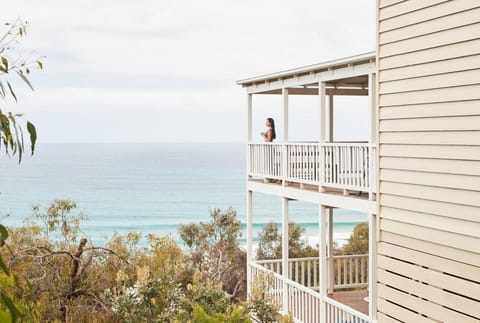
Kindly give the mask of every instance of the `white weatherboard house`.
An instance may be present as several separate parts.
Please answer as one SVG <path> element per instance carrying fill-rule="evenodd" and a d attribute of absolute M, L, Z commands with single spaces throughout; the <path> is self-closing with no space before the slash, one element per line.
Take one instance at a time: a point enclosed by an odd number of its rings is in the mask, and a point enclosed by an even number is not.
<path fill-rule="evenodd" d="M 284 313 L 290 312 L 297 322 L 355 323 L 366 322 L 480 322 L 480 0 L 378 0 L 377 5 L 377 48 L 376 52 L 246 79 L 238 82 L 247 90 L 248 138 L 247 161 L 247 231 L 248 287 L 263 273 L 273 277 L 273 285 L 265 292 L 280 304 Z M 254 192 L 277 196 L 282 204 L 282 259 L 271 261 L 255 261 L 252 251 L 252 233 Z M 288 234 L 289 204 L 295 200 L 318 204 L 320 252 L 318 257 L 303 259 L 288 259 Z M 369 255 L 332 256 L 332 226 L 335 207 L 363 212 L 369 215 Z M 333 136 L 334 97 L 343 95 L 369 96 L 369 137 L 367 142 L 336 142 Z M 308 142 L 289 142 L 288 129 L 289 97 L 293 95 L 312 95 L 318 97 L 320 136 Z M 283 99 L 283 129 L 277 129 L 281 137 L 274 143 L 252 143 L 252 112 L 256 95 L 278 95 Z"/>

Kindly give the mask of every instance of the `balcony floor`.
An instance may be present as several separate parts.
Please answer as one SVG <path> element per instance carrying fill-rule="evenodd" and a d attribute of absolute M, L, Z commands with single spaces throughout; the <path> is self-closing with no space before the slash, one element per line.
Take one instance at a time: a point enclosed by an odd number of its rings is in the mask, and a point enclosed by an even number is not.
<path fill-rule="evenodd" d="M 348 191 L 346 195 L 344 194 L 344 190 L 340 189 L 332 188 L 325 188 L 324 193 L 338 196 L 347 196 L 351 198 L 355 198 L 363 200 L 368 200 L 369 198 L 368 193 L 364 192 L 360 193 L 357 191 Z M 307 184 L 303 184 L 303 188 L 300 183 L 288 182 L 288 187 L 300 189 L 315 192 L 319 191 L 318 185 Z M 271 185 L 282 186 L 282 180 L 271 180 L 266 184 Z M 248 181 L 265 184 L 264 179 L 260 179 L 251 179 Z"/>
<path fill-rule="evenodd" d="M 354 309 L 368 316 L 368 303 L 365 299 L 368 295 L 368 290 L 355 290 L 353 291 L 347 291 L 335 292 L 327 295 L 328 297 L 333 299 Z"/>

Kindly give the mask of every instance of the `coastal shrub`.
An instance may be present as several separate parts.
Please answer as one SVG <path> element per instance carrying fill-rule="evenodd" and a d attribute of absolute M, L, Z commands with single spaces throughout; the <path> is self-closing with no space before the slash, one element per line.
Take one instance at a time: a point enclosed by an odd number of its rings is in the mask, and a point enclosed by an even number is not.
<path fill-rule="evenodd" d="M 368 254 L 369 248 L 369 228 L 368 223 L 358 223 L 354 228 L 352 233 L 347 242 L 341 249 L 341 254 L 349 255 L 360 254 Z"/>
<path fill-rule="evenodd" d="M 241 235 L 241 223 L 236 217 L 236 211 L 231 208 L 225 210 L 215 209 L 210 212 L 211 221 L 207 222 L 193 223 L 179 226 L 179 235 L 189 249 L 191 264 L 195 271 L 202 273 L 205 278 L 211 281 L 215 284 L 221 284 L 224 291 L 228 293 L 229 297 L 234 300 L 246 300 L 246 255 L 244 251 L 239 248 L 238 239 Z"/>
<path fill-rule="evenodd" d="M 249 322 L 248 306 L 234 297 L 225 287 L 224 283 L 230 284 L 239 296 L 238 280 L 244 282 L 245 261 L 239 256 L 240 250 L 237 243 L 240 227 L 233 210 L 212 212 L 212 221 L 200 227 L 200 232 L 207 232 L 190 245 L 208 259 L 198 260 L 198 254 L 184 253 L 171 237 L 161 237 L 151 234 L 144 236 L 137 233 L 130 233 L 123 236 L 115 235 L 102 246 L 97 246 L 82 235 L 81 224 L 87 217 L 76 210 L 76 204 L 68 200 L 55 200 L 48 207 L 34 206 L 32 215 L 22 227 L 10 229 L 9 252 L 1 252 L 8 274 L 0 273 L 1 290 L 14 304 L 17 316 L 25 321 L 74 322 Z M 10 316 L 8 307 L 2 305 L 0 317 L 4 323 L 6 315 Z M 205 267 L 207 263 L 217 267 Z M 232 267 L 226 267 L 224 261 Z"/>

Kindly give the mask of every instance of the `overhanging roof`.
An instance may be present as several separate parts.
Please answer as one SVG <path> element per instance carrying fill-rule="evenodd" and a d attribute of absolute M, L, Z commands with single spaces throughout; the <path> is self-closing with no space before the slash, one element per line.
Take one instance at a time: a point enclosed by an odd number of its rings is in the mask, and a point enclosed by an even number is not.
<path fill-rule="evenodd" d="M 369 52 L 363 54 L 352 56 L 306 66 L 285 70 L 278 72 L 262 75 L 237 81 L 237 84 L 244 86 L 248 86 L 257 83 L 267 82 L 271 81 L 299 76 L 343 67 L 371 62 L 375 60 L 376 54 L 375 52 Z"/>

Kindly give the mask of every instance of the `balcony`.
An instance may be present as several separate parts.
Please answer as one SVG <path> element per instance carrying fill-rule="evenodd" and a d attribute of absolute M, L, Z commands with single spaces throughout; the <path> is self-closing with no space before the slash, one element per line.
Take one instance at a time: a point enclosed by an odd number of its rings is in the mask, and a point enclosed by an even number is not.
<path fill-rule="evenodd" d="M 296 321 L 307 322 L 342 322 L 363 323 L 370 322 L 368 314 L 368 274 L 368 255 L 345 255 L 343 256 L 334 256 L 328 259 L 329 268 L 328 283 L 328 294 L 322 297 L 320 293 L 319 259 L 315 257 L 305 258 L 289 259 L 288 277 L 282 276 L 282 260 L 259 260 L 249 263 L 250 271 L 249 283 L 254 284 L 259 279 L 266 279 L 269 283 L 265 293 L 266 297 L 272 302 L 284 309 L 285 314 L 290 313 Z M 324 308 L 320 307 L 323 302 Z"/>
<path fill-rule="evenodd" d="M 365 142 L 359 142 L 311 143 L 304 142 L 300 143 L 249 143 L 248 148 L 248 174 L 252 180 L 259 179 L 267 183 L 281 183 L 286 186 L 295 185 L 303 189 L 316 189 L 323 192 L 328 191 L 333 193 L 340 192 L 346 195 L 353 193 L 359 196 L 365 195 L 372 199 L 376 190 L 375 184 L 376 154 L 376 147 Z"/>

